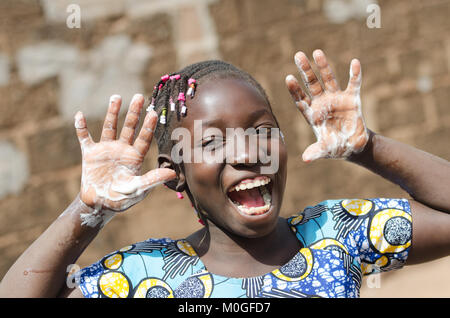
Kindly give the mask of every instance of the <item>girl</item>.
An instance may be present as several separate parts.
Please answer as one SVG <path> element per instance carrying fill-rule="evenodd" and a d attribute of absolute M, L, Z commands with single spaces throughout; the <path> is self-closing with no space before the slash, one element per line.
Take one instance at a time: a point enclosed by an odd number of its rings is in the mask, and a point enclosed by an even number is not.
<path fill-rule="evenodd" d="M 294 57 L 306 89 L 302 89 L 295 77 L 290 74 L 285 81 L 296 105 L 314 131 L 318 141 L 304 150 L 303 161 L 308 162 L 322 158 L 341 158 L 360 165 L 401 186 L 414 199 L 352 199 L 323 201 L 286 220 L 279 216 L 286 182 L 287 151 L 278 124 L 264 90 L 250 75 L 225 62 L 211 61 L 191 65 L 176 73 L 164 76 L 155 88 L 141 129 L 135 139 L 135 132 L 144 103 L 143 95 L 136 95 L 131 102 L 120 137 L 116 140 L 116 129 L 121 97 L 112 95 L 106 116 L 100 141 L 96 144 L 89 135 L 85 119 L 81 113 L 75 115 L 75 126 L 82 151 L 82 177 L 80 194 L 61 215 L 21 256 L 6 274 L 0 286 L 1 296 L 43 297 L 358 297 L 362 275 L 398 268 L 405 264 L 415 264 L 450 255 L 450 162 L 374 133 L 366 127 L 360 109 L 361 65 L 356 59 L 351 62 L 349 83 L 345 90 L 340 89 L 323 52 L 317 49 L 313 54 L 320 76 L 316 76 L 306 55 L 299 51 Z M 121 248 L 74 275 L 76 286 L 67 286 L 65 274 L 68 265 L 73 264 L 110 218 L 142 200 L 152 188 L 162 183 L 177 192 L 188 196 L 204 227 L 182 240 L 152 239 Z M 215 161 L 194 160 L 186 153 L 199 151 L 211 156 L 228 149 L 232 141 L 227 131 L 240 128 L 271 141 L 258 143 L 260 150 L 278 162 L 277 169 L 268 173 L 260 172 L 270 164 L 251 152 L 249 143 L 235 151 L 227 151 Z M 158 168 L 143 175 L 137 175 L 155 133 L 158 144 Z M 182 147 L 183 161 L 174 160 L 172 133 L 176 128 L 189 132 L 187 146 Z M 203 129 L 200 135 L 194 131 L 199 123 Z M 233 135 L 241 141 L 247 136 Z"/>

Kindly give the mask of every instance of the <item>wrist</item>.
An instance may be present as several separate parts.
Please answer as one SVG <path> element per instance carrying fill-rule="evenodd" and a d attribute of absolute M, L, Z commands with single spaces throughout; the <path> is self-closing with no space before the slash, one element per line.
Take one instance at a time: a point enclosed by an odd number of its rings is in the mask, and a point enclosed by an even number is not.
<path fill-rule="evenodd" d="M 69 207 L 63 214 L 69 213 L 73 215 L 77 220 L 81 227 L 96 228 L 98 227 L 100 229 L 110 221 L 115 214 L 115 212 L 105 209 L 100 206 L 96 208 L 87 205 L 81 198 L 79 193 L 77 196 Z"/>
<path fill-rule="evenodd" d="M 367 161 L 367 159 L 371 158 L 373 153 L 374 141 L 374 140 L 377 135 L 377 134 L 369 129 L 367 129 L 367 130 L 369 137 L 367 142 L 362 151 L 355 153 L 351 154 L 350 156 L 346 158 L 347 161 L 352 162 L 358 164 L 362 164 L 362 163 Z"/>

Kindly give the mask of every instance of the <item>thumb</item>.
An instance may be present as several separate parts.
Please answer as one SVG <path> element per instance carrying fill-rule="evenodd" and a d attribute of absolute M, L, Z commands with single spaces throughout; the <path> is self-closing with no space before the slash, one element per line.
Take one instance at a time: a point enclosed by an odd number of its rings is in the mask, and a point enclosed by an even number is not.
<path fill-rule="evenodd" d="M 322 144 L 319 142 L 317 142 L 307 147 L 307 149 L 303 152 L 302 157 L 303 161 L 307 163 L 318 159 L 324 157 L 325 153 L 323 150 Z"/>
<path fill-rule="evenodd" d="M 145 191 L 158 185 L 166 182 L 176 178 L 176 174 L 175 170 L 167 168 L 158 168 L 148 172 L 140 177 L 141 181 L 141 184 L 140 189 L 144 191 Z"/>

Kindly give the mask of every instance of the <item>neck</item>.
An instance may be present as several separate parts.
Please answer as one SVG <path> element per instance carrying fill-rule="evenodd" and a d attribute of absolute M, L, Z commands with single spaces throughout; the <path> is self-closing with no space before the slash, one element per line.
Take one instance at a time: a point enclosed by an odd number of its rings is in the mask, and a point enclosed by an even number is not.
<path fill-rule="evenodd" d="M 286 263 L 297 253 L 300 248 L 300 244 L 291 231 L 285 219 L 279 218 L 278 222 L 273 231 L 264 236 L 256 238 L 249 238 L 237 236 L 222 229 L 211 223 L 206 227 L 193 234 L 187 238 L 209 271 L 221 275 L 235 277 L 244 277 L 260 275 L 264 274 Z"/>

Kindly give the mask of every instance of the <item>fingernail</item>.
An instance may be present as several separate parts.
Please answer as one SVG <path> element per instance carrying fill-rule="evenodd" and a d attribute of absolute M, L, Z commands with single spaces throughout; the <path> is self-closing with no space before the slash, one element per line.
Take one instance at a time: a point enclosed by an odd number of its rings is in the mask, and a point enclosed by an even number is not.
<path fill-rule="evenodd" d="M 132 99 L 131 102 L 132 103 L 136 101 L 137 99 L 142 98 L 143 98 L 143 95 L 141 94 L 135 94 Z"/>
<path fill-rule="evenodd" d="M 121 96 L 117 94 L 115 94 L 111 96 L 110 99 L 110 103 L 113 102 L 115 102 L 119 100 L 120 98 L 121 100 Z"/>
<path fill-rule="evenodd" d="M 82 121 L 83 117 L 83 115 L 81 111 L 78 111 L 75 116 L 75 122 L 74 124 L 75 128 L 79 129 L 84 128 L 84 125 Z"/>
<path fill-rule="evenodd" d="M 292 74 L 288 74 L 290 75 L 287 75 L 286 80 L 287 81 L 295 81 L 296 79 Z"/>

